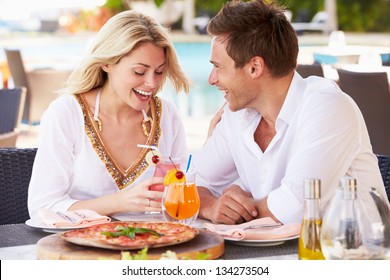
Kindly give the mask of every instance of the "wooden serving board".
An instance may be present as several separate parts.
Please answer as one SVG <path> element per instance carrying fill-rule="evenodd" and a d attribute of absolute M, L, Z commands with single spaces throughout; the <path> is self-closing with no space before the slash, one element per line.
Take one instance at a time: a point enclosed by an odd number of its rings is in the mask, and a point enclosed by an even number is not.
<path fill-rule="evenodd" d="M 90 247 L 73 244 L 62 239 L 59 234 L 53 234 L 40 239 L 37 244 L 37 258 L 41 260 L 87 260 L 110 259 L 121 259 L 121 250 L 113 250 Z M 168 250 L 175 252 L 179 258 L 183 258 L 196 259 L 197 253 L 205 253 L 209 255 L 209 259 L 216 259 L 224 254 L 224 239 L 220 236 L 214 233 L 204 230 L 199 230 L 199 234 L 193 239 L 187 242 L 170 246 L 158 248 L 152 248 L 148 250 L 148 259 L 158 259 Z M 131 253 L 135 253 L 140 250 L 132 250 Z"/>

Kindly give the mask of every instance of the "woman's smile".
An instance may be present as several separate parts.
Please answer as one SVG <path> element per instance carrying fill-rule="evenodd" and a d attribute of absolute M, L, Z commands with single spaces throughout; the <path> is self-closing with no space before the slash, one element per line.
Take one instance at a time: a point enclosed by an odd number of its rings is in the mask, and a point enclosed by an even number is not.
<path fill-rule="evenodd" d="M 146 91 L 139 89 L 133 89 L 133 91 L 138 100 L 140 100 L 142 102 L 148 102 L 150 98 L 151 94 L 152 96 L 152 91 Z"/>

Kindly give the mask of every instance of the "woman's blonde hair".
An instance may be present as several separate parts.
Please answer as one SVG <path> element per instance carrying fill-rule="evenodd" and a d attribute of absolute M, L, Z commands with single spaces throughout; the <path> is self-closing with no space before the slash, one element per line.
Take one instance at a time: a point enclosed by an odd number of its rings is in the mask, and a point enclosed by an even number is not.
<path fill-rule="evenodd" d="M 103 86 L 107 78 L 107 73 L 102 70 L 103 65 L 118 63 L 120 59 L 127 55 L 137 46 L 144 43 L 151 43 L 164 49 L 166 58 L 166 67 L 159 91 L 165 82 L 167 77 L 171 80 L 173 86 L 178 93 L 182 90 L 189 92 L 189 83 L 180 66 L 173 45 L 170 41 L 168 31 L 154 19 L 150 17 L 134 11 L 128 10 L 111 17 L 98 33 L 88 53 L 76 67 L 68 79 L 64 89 L 60 93 L 71 94 L 77 94 L 86 92 L 97 87 Z"/>

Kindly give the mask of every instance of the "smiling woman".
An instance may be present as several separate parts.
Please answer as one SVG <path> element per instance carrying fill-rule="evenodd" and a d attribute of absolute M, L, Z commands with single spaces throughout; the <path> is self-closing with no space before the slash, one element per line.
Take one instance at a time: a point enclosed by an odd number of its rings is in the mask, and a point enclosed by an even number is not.
<path fill-rule="evenodd" d="M 64 95 L 53 102 L 42 117 L 40 128 L 40 141 L 29 188 L 29 211 L 32 218 L 37 216 L 39 208 L 49 208 L 54 211 L 66 212 L 67 210 L 90 209 L 104 215 L 110 215 L 121 212 L 161 212 L 161 192 L 150 190 L 148 186 L 162 182 L 162 178 L 152 178 L 155 167 L 150 167 L 145 158 L 149 148 L 139 148 L 138 144 L 157 147 L 162 154 L 185 159 L 187 153 L 183 125 L 177 110 L 173 104 L 156 96 L 168 77 L 175 92 L 188 91 L 189 84 L 179 65 L 173 45 L 170 41 L 166 29 L 153 19 L 135 11 L 127 11 L 118 14 L 110 19 L 97 34 L 89 50 L 71 74 L 65 87 L 61 91 Z"/>

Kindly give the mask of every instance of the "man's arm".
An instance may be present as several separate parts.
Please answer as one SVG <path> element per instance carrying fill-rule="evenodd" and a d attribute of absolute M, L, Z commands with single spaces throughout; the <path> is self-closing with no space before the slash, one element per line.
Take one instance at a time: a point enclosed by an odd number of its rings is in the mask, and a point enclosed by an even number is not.
<path fill-rule="evenodd" d="M 269 209 L 267 203 L 267 197 L 264 198 L 256 201 L 256 207 L 258 214 L 259 215 L 255 218 L 270 217 L 277 222 L 280 222 L 273 214 Z"/>
<path fill-rule="evenodd" d="M 252 220 L 258 216 L 258 211 L 256 210 L 255 201 L 249 192 L 246 192 L 236 185 L 232 185 L 232 186 L 224 190 L 223 194 L 218 198 L 213 195 L 210 190 L 204 187 L 198 187 L 199 194 L 201 203 L 199 215 L 202 218 L 208 219 L 214 223 L 230 224 L 234 224 Z"/>

